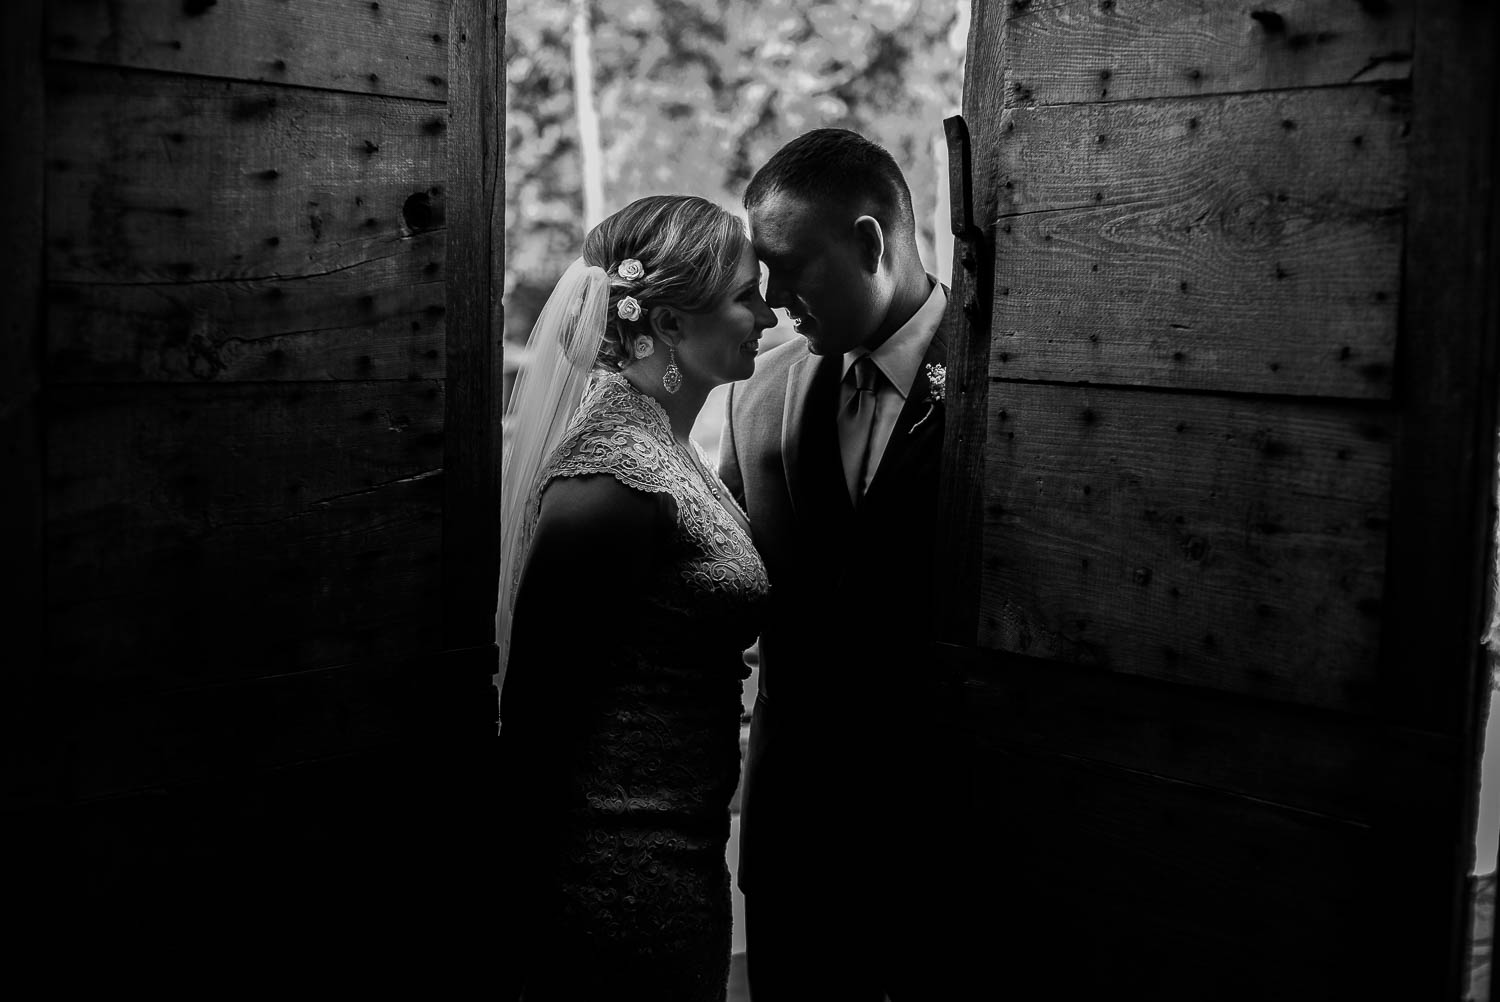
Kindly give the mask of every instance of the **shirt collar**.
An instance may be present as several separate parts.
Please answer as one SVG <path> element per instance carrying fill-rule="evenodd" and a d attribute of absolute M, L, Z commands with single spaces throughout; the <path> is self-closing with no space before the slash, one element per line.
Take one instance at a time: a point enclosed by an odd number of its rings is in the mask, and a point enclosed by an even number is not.
<path fill-rule="evenodd" d="M 940 325 L 946 307 L 947 297 L 942 285 L 930 273 L 927 277 L 931 287 L 928 297 L 916 313 L 873 352 L 860 347 L 843 354 L 843 369 L 844 376 L 859 358 L 868 354 L 887 379 L 898 391 L 903 399 L 907 397 L 935 333 Z"/>

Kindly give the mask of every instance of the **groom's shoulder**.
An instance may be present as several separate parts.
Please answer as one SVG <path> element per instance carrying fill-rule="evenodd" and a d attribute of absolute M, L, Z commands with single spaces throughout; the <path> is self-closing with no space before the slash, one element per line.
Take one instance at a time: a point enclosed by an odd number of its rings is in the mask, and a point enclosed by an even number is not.
<path fill-rule="evenodd" d="M 798 335 L 766 352 L 757 359 L 755 372 L 746 382 L 748 387 L 766 387 L 783 385 L 792 366 L 809 355 L 806 339 Z"/>
<path fill-rule="evenodd" d="M 805 338 L 796 336 L 758 356 L 754 373 L 746 380 L 734 384 L 727 419 L 746 434 L 755 434 L 754 429 L 770 430 L 772 426 L 779 424 L 786 397 L 786 390 L 793 365 L 808 355 Z"/>
<path fill-rule="evenodd" d="M 738 385 L 734 391 L 737 402 L 760 400 L 773 395 L 782 396 L 792 365 L 809 355 L 805 339 L 800 336 L 796 336 L 757 357 L 754 374 Z"/>

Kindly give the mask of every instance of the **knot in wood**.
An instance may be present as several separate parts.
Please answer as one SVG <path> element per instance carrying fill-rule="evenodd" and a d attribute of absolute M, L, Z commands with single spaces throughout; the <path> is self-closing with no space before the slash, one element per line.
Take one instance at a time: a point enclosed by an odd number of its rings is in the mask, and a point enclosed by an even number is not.
<path fill-rule="evenodd" d="M 1280 238 L 1284 229 L 1284 222 L 1275 211 L 1273 200 L 1269 194 L 1257 193 L 1227 200 L 1219 215 L 1221 227 L 1227 238 L 1241 244 L 1260 246 L 1267 245 Z"/>

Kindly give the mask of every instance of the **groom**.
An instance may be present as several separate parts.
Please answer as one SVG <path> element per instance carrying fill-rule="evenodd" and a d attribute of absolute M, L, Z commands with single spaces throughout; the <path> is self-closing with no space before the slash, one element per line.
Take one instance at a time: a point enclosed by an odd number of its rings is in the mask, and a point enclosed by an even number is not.
<path fill-rule="evenodd" d="M 753 177 L 744 196 L 755 252 L 768 270 L 767 302 L 786 311 L 801 336 L 759 358 L 753 378 L 731 387 L 721 446 L 721 477 L 745 507 L 772 582 L 771 609 L 760 640 L 760 672 L 745 777 L 739 882 L 745 896 L 748 976 L 754 1002 L 800 999 L 959 999 L 955 888 L 943 875 L 953 853 L 944 849 L 961 791 L 955 788 L 959 764 L 949 759 L 938 681 L 928 653 L 933 546 L 943 428 L 942 373 L 947 347 L 939 332 L 948 293 L 920 264 L 910 192 L 896 161 L 883 148 L 850 131 L 821 128 L 782 147 Z"/>

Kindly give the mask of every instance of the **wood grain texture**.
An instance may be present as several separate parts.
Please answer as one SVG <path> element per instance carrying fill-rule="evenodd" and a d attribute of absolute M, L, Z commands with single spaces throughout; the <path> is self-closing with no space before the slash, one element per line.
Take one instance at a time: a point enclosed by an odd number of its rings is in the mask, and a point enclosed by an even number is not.
<path fill-rule="evenodd" d="M 1075 757 L 1173 782 L 1187 783 L 1313 815 L 1375 827 L 1396 812 L 1421 812 L 1438 806 L 1430 777 L 1455 770 L 1459 746 L 1451 739 L 1392 726 L 1378 718 L 1356 716 L 1082 666 L 981 649 L 938 644 L 934 658 L 963 683 L 965 710 L 976 740 L 986 745 L 1009 747 L 1026 754 Z"/>
<path fill-rule="evenodd" d="M 1260 5 L 1201 2 L 1197 0 L 1063 0 L 1013 3 L 1003 64 L 1010 88 L 1005 100 L 1016 105 L 1077 103 L 1313 87 L 1406 78 L 1412 73 L 1412 23 L 1416 0 L 1364 3 L 1343 0 L 1288 0 Z"/>
<path fill-rule="evenodd" d="M 1451 778 L 1445 802 L 1402 848 L 1407 858 L 1422 861 L 1403 872 L 1395 889 L 1431 920 L 1405 948 L 1423 958 L 1426 977 L 1407 992 L 1408 997 L 1459 997 L 1463 987 L 1464 952 L 1484 704 L 1489 676 L 1479 647 L 1490 535 L 1489 508 L 1495 477 L 1495 429 L 1500 387 L 1500 214 L 1496 184 L 1496 144 L 1500 137 L 1500 18 L 1493 5 L 1443 0 L 1421 7 L 1413 74 L 1412 187 L 1403 272 L 1402 334 L 1397 354 L 1397 397 L 1401 403 L 1392 504 L 1392 546 L 1381 672 L 1387 712 L 1396 720 L 1457 736 L 1465 751 Z"/>
<path fill-rule="evenodd" d="M 379 977 L 388 982 L 396 970 L 415 974 L 424 957 L 453 952 L 446 976 L 474 984 L 496 968 L 494 924 L 473 921 L 486 887 L 495 887 L 494 799 L 473 794 L 492 773 L 475 766 L 485 760 L 484 750 L 454 733 L 409 731 L 401 738 L 364 751 L 250 773 L 222 772 L 194 782 L 85 801 L 51 818 L 54 840 L 39 848 L 35 866 L 8 885 L 36 881 L 37 915 L 55 915 L 59 899 L 81 912 L 71 927 L 82 937 L 107 937 L 113 950 L 159 951 L 163 938 L 200 942 L 212 936 L 216 955 L 257 963 L 255 943 L 273 925 L 286 941 L 309 944 L 306 953 L 332 951 L 349 955 L 387 946 L 411 959 L 382 964 Z M 230 731 L 260 711 L 316 714 L 310 705 L 277 705 L 277 694 L 236 688 L 218 700 L 176 701 L 186 712 L 231 718 Z M 388 693 L 394 710 L 406 684 L 383 666 L 371 666 L 365 695 Z M 362 698 L 333 681 L 325 686 L 286 687 L 281 699 Z M 430 918 L 395 932 L 392 914 L 425 914 Z M 434 659 L 425 663 L 427 685 L 454 667 Z M 154 901 L 160 916 L 144 923 L 138 916 L 142 900 Z M 285 961 L 260 959 L 262 969 L 289 969 Z M 420 664 L 398 669 L 415 675 Z"/>
<path fill-rule="evenodd" d="M 1410 109 L 1405 93 L 1372 86 L 1198 99 L 1016 110 L 1010 114 L 997 177 L 1002 196 L 997 224 L 992 373 L 1012 378 L 1384 399 L 1391 395 L 1400 285 Z"/>
<path fill-rule="evenodd" d="M 1383 958 L 1375 933 L 1390 909 L 1380 906 L 1378 884 L 1368 878 L 1381 867 L 1380 841 L 1369 829 L 1308 816 L 1208 789 L 1063 756 L 1018 754 L 1000 746 L 980 744 L 975 750 L 978 777 L 972 794 L 978 846 L 995 865 L 976 867 L 970 887 L 982 941 L 1005 951 L 1005 981 L 1048 987 L 1064 998 L 1119 997 L 1180 1000 L 1208 998 L 1230 1000 L 1368 998 L 1372 983 L 1400 962 Z M 1020 936 L 1004 936 L 1006 921 L 1022 930 Z M 1023 997 L 1048 998 L 1044 991 L 1029 991 Z"/>
<path fill-rule="evenodd" d="M 1450 797 L 1460 749 L 1453 739 L 1391 726 L 1388 722 L 1002 653 L 938 645 L 933 658 L 965 682 L 961 726 L 971 784 L 972 850 L 1000 863 L 975 872 L 981 887 L 974 921 L 981 926 L 1011 907 L 1023 923 L 1044 925 L 1042 951 L 1054 965 L 1088 957 L 1084 972 L 1068 979 L 1069 995 L 1122 994 L 1146 998 L 1385 998 L 1380 986 L 1420 984 L 1422 958 L 1408 949 L 1432 923 L 1394 879 L 1371 880 L 1369 874 L 1413 871 L 1410 836 Z M 1020 971 L 1035 960 L 1023 951 L 1013 959 Z"/>
<path fill-rule="evenodd" d="M 49 6 L 46 42 L 49 58 L 188 74 L 444 101 L 447 94 L 447 5 L 433 0 L 237 0 L 221 3 L 210 0 L 175 3 L 147 0 L 55 0 Z"/>
<path fill-rule="evenodd" d="M 36 0 L 23 0 L 0 10 L 0 94 L 9 110 L 0 129 L 5 151 L 3 173 L 6 197 L 0 208 L 0 222 L 7 237 L 0 249 L 0 271 L 5 277 L 6 294 L 0 308 L 0 461 L 8 484 L 0 494 L 0 542 L 13 582 L 40 582 L 45 568 L 42 486 L 42 318 L 44 206 L 43 150 L 45 129 L 42 66 L 37 44 L 42 31 L 42 4 Z M 43 598 L 33 583 L 0 605 L 0 625 L 11 652 L 0 675 L 8 684 L 29 683 L 42 675 L 39 629 Z M 23 710 L 14 724 L 25 724 Z"/>
<path fill-rule="evenodd" d="M 154 381 L 240 381 L 430 379 L 443 377 L 446 318 L 443 232 L 421 233 L 392 245 L 397 253 L 369 258 L 329 272 L 301 277 L 171 283 L 53 282 L 48 295 L 48 377 L 55 383 Z"/>
<path fill-rule="evenodd" d="M 1407 224 L 1399 369 L 1402 408 L 1393 518 L 1398 540 L 1393 552 L 1392 615 L 1389 622 L 1387 670 L 1399 703 L 1391 709 L 1403 719 L 1455 734 L 1472 726 L 1471 709 L 1481 686 L 1474 686 L 1485 579 L 1484 556 L 1489 539 L 1487 520 L 1494 474 L 1500 311 L 1500 287 L 1495 280 L 1500 244 L 1500 213 L 1497 208 L 1495 140 L 1500 131 L 1494 46 L 1500 43 L 1500 18 L 1487 6 L 1444 2 L 1425 11 L 1419 25 L 1418 65 L 1427 71 L 1414 95 L 1412 147 L 1412 201 Z"/>
<path fill-rule="evenodd" d="M 79 800 L 118 795 L 148 786 L 175 785 L 276 768 L 339 755 L 365 752 L 418 731 L 451 735 L 455 721 L 469 722 L 473 733 L 484 733 L 487 721 L 483 701 L 471 699 L 458 683 L 470 674 L 485 678 L 485 651 L 473 650 L 395 658 L 376 658 L 346 665 L 161 692 L 130 692 L 78 702 L 66 736 L 72 793 Z"/>
<path fill-rule="evenodd" d="M 453 137 L 451 142 L 450 179 L 454 209 L 449 245 L 444 537 L 444 635 L 447 646 L 468 647 L 493 643 L 499 568 L 499 522 L 501 435 L 503 241 L 496 236 L 504 231 L 503 167 L 505 138 L 502 60 L 505 4 L 496 0 L 460 0 L 452 6 Z"/>
<path fill-rule="evenodd" d="M 988 420 L 988 366 L 991 325 L 988 308 L 990 276 L 979 274 L 965 263 L 965 241 L 955 240 L 950 306 L 943 319 L 942 333 L 949 346 L 945 425 L 932 579 L 935 587 L 933 636 L 949 643 L 965 645 L 976 643 L 980 596 L 980 548 L 975 542 L 982 538 L 985 433 Z M 967 65 L 970 76 L 964 90 L 963 122 L 968 141 L 969 206 L 950 205 L 951 220 L 971 219 L 980 230 L 983 244 L 993 261 L 994 233 L 989 221 L 996 215 L 999 196 L 993 173 L 1003 126 L 990 112 L 989 95 L 1001 93 L 995 73 L 1007 7 L 994 4 L 976 4 L 967 43 Z M 949 183 L 950 198 L 958 199 L 965 185 Z M 949 160 L 951 173 L 958 154 L 950 143 Z M 972 302 L 975 308 L 966 312 L 963 305 Z"/>
<path fill-rule="evenodd" d="M 321 275 L 414 251 L 413 233 L 439 228 L 444 220 L 446 108 L 418 102 L 54 63 L 48 70 L 49 123 L 47 156 L 48 276 L 51 281 L 132 283 L 246 281 Z"/>
<path fill-rule="evenodd" d="M 49 657 L 60 675 L 98 680 L 139 679 L 185 684 L 316 667 L 435 648 L 439 637 L 443 391 L 439 383 L 381 383 L 101 386 L 54 390 L 48 443 Z"/>
<path fill-rule="evenodd" d="M 1393 424 L 1383 412 L 1337 405 L 1001 383 L 992 386 L 986 465 L 982 646 L 1318 706 L 1372 710 L 1385 558 Z"/>

